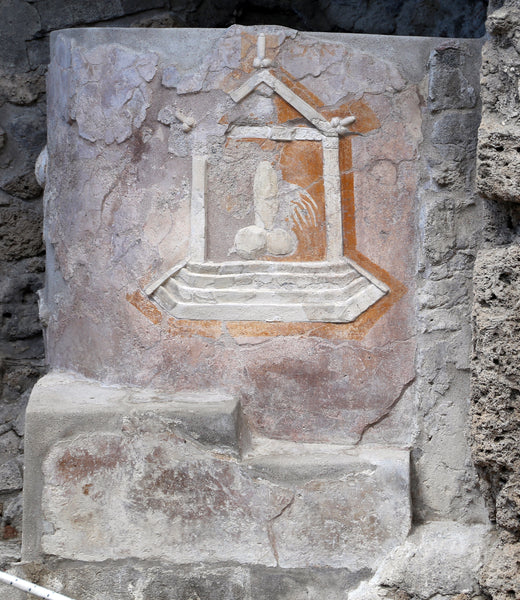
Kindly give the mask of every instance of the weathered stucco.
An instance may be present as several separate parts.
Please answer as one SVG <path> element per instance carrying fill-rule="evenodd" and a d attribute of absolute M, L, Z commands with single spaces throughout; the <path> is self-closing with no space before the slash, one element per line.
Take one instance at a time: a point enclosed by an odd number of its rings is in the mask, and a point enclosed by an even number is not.
<path fill-rule="evenodd" d="M 351 590 L 352 598 L 416 593 L 424 573 L 445 571 L 419 597 L 478 594 L 478 571 L 490 527 L 465 438 L 468 417 L 471 277 L 476 250 L 496 216 L 475 193 L 472 182 L 478 119 L 479 41 L 304 34 L 282 28 L 233 29 L 194 31 L 78 30 L 55 35 L 49 79 L 50 123 L 46 193 L 47 284 L 41 301 L 51 373 L 34 390 L 28 415 L 24 555 L 28 574 L 43 556 L 53 556 L 56 581 L 80 594 L 82 573 L 101 561 L 120 561 L 116 569 L 136 568 L 134 597 L 147 587 L 139 561 L 178 566 L 178 577 L 198 577 L 197 561 L 246 587 L 245 596 L 272 594 L 284 577 L 289 590 L 316 589 L 324 568 L 331 569 L 330 594 Z M 301 318 L 260 321 L 242 291 L 240 318 L 183 319 L 156 293 L 189 264 L 177 286 L 202 281 L 203 296 L 221 303 L 242 280 L 255 287 L 253 300 L 267 296 L 270 272 L 318 289 L 346 258 L 365 277 L 386 285 L 384 294 L 348 319 Z M 237 232 L 254 225 L 262 232 L 293 231 L 295 242 L 286 252 L 235 256 Z M 328 163 L 312 147 L 324 132 L 338 141 L 337 183 Z M 330 227 L 330 200 L 339 190 L 342 216 L 339 229 Z M 438 538 L 457 541 L 457 549 L 432 552 L 427 549 Z M 272 74 L 243 95 L 257 68 Z M 283 201 L 295 192 L 301 195 L 297 211 Z M 407 538 L 412 523 L 421 526 L 415 537 Z M 320 278 L 298 265 L 314 265 Z M 217 272 L 207 266 L 208 259 L 221 264 Z M 238 139 L 243 132 L 264 138 Z M 207 202 L 207 223 L 199 214 Z M 120 68 L 102 69 L 106 61 Z"/>
<path fill-rule="evenodd" d="M 188 30 L 177 30 L 178 45 L 161 32 L 147 32 L 148 46 L 139 59 L 134 56 L 143 33 L 100 30 L 58 35 L 49 80 L 50 118 L 57 128 L 49 140 L 49 181 L 46 191 L 47 222 L 46 235 L 52 256 L 43 309 L 49 316 L 46 336 L 49 359 L 54 368 L 73 370 L 102 381 L 176 390 L 222 388 L 241 396 L 245 413 L 255 430 L 272 437 L 316 441 L 355 442 L 398 401 L 414 378 L 413 295 L 414 275 L 414 211 L 416 176 L 409 165 L 417 155 L 421 134 L 417 82 L 407 87 L 397 69 L 361 48 L 349 48 L 333 39 L 284 31 L 268 36 L 281 72 L 288 72 L 302 48 L 322 48 L 305 59 L 320 76 L 322 100 L 303 91 L 317 107 L 328 106 L 329 118 L 346 103 L 358 116 L 353 130 L 370 130 L 365 137 L 353 137 L 344 171 L 355 172 L 353 185 L 347 181 L 345 201 L 357 210 L 345 230 L 345 252 L 368 269 L 374 263 L 375 275 L 391 284 L 391 293 L 356 321 L 345 324 L 199 320 L 175 319 L 152 304 L 145 294 L 147 286 L 187 256 L 189 237 L 191 154 L 181 158 L 168 152 L 169 129 L 156 119 L 166 104 L 194 117 L 197 124 L 189 134 L 177 129 L 175 140 L 200 153 L 208 138 L 212 143 L 209 161 L 218 169 L 220 139 L 235 120 L 245 119 L 228 93 L 249 77 L 256 48 L 256 36 L 239 29 L 206 32 L 202 42 Z M 86 140 L 74 116 L 89 113 L 94 129 L 105 126 L 106 117 L 81 107 L 84 71 L 90 69 L 88 60 L 103 64 L 122 43 L 134 46 L 127 57 L 130 64 L 141 63 L 152 53 L 160 55 L 159 69 L 171 69 L 172 61 L 180 75 L 176 88 L 164 88 L 158 75 L 149 82 L 150 105 L 145 122 L 126 141 Z M 234 217 L 237 208 L 227 203 L 226 182 L 213 181 L 208 174 L 208 203 L 226 206 L 227 221 L 212 220 L 211 210 L 208 216 L 208 256 L 212 257 L 211 234 L 236 231 L 244 221 Z M 261 118 L 286 120 L 296 118 L 292 111 L 283 116 L 271 98 L 260 99 Z M 338 80 L 337 67 L 346 60 L 357 74 L 356 93 L 350 92 L 349 80 Z M 361 59 L 372 65 L 362 86 L 357 64 Z M 247 99 L 245 111 L 258 111 L 256 98 Z M 251 222 L 253 202 L 242 209 Z M 232 196 L 229 202 L 247 202 L 247 196 Z M 89 339 L 86 353 L 76 340 Z M 121 73 L 110 88 L 119 90 Z M 78 158 L 62 162 L 63 153 Z M 88 86 L 109 86 L 106 80 Z M 376 129 L 374 110 L 381 116 Z M 107 105 L 119 102 L 110 95 Z M 381 80 L 389 90 L 384 95 Z M 320 67 L 321 55 L 328 57 Z"/>

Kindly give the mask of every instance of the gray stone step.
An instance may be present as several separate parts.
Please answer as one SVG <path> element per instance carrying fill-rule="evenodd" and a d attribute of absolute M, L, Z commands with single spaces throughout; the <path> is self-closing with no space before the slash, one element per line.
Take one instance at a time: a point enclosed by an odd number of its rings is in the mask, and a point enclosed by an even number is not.
<path fill-rule="evenodd" d="M 170 276 L 151 296 L 159 305 L 176 318 L 203 320 L 293 321 L 334 322 L 351 322 L 388 292 L 388 288 L 369 273 L 348 259 L 344 258 L 333 262 L 310 262 L 232 261 L 221 263 L 188 263 Z"/>
<path fill-rule="evenodd" d="M 155 297 L 161 306 L 171 314 L 177 318 L 201 320 L 249 320 L 295 322 L 351 322 L 378 300 L 386 294 L 373 284 L 369 284 L 350 297 L 346 297 L 343 302 L 293 303 L 274 302 L 266 303 L 240 301 L 223 303 L 211 302 L 185 302 L 174 296 L 163 286 L 157 290 Z"/>
<path fill-rule="evenodd" d="M 366 288 L 372 284 L 362 276 L 358 275 L 346 285 L 333 287 L 323 284 L 318 287 L 312 285 L 305 288 L 285 288 L 280 285 L 274 287 L 269 283 L 258 285 L 241 286 L 224 288 L 220 287 L 194 287 L 187 285 L 177 277 L 171 277 L 163 285 L 175 300 L 188 303 L 208 303 L 213 304 L 238 303 L 242 302 L 255 305 L 268 303 L 293 305 L 298 304 L 321 304 L 341 302 Z"/>
<path fill-rule="evenodd" d="M 194 273 L 224 275 L 229 274 L 252 273 L 314 273 L 321 274 L 325 273 L 329 274 L 337 272 L 341 273 L 354 268 L 347 260 L 332 262 L 317 261 L 313 262 L 304 262 L 256 261 L 253 260 L 249 261 L 230 261 L 218 263 L 207 262 L 201 263 L 189 262 L 187 268 Z"/>
<path fill-rule="evenodd" d="M 265 270 L 258 272 L 219 273 L 221 272 L 204 273 L 192 269 L 191 265 L 182 269 L 176 274 L 175 279 L 195 288 L 226 288 L 244 286 L 253 286 L 258 287 L 266 285 L 271 288 L 296 289 L 322 288 L 323 285 L 343 287 L 347 285 L 360 275 L 351 265 L 345 265 L 344 270 L 336 272 L 321 272 L 304 270 L 296 272 L 286 270 L 273 272 Z"/>

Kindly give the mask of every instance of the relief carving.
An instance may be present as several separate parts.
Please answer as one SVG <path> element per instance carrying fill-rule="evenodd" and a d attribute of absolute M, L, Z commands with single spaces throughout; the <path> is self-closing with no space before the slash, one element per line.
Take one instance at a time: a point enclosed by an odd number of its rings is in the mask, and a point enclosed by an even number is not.
<path fill-rule="evenodd" d="M 189 257 L 147 288 L 146 293 L 165 310 L 176 318 L 202 320 L 351 322 L 388 293 L 389 287 L 344 255 L 343 215 L 340 169 L 340 138 L 355 135 L 349 128 L 357 120 L 355 115 L 335 116 L 329 120 L 300 95 L 285 73 L 279 74 L 266 54 L 266 38 L 261 33 L 257 40 L 257 53 L 252 65 L 256 70 L 242 83 L 228 92 L 238 109 L 243 102 L 248 112 L 228 125 L 217 161 L 199 140 L 197 154 L 192 155 L 191 227 Z M 322 167 L 318 178 L 322 191 L 321 205 L 315 196 L 314 186 L 305 187 L 284 179 L 281 157 L 288 146 L 302 144 L 302 150 L 318 147 L 317 161 Z M 223 205 L 222 190 L 236 204 L 238 195 L 246 210 L 219 229 L 208 215 L 214 201 Z M 299 118 L 277 124 L 265 118 L 267 103 L 274 103 L 274 97 L 280 97 Z M 195 120 L 172 108 L 164 108 L 158 118 L 165 124 L 181 123 L 182 131 L 187 134 L 195 125 Z M 211 256 L 209 240 L 227 235 L 231 231 L 226 255 Z M 322 240 L 313 251 L 317 260 L 301 260 L 311 239 Z M 308 235 L 313 231 L 321 232 L 321 237 Z"/>

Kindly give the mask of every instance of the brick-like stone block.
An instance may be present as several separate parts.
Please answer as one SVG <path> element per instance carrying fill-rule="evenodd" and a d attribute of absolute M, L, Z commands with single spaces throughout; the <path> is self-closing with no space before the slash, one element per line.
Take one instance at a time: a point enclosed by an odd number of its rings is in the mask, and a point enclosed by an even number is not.
<path fill-rule="evenodd" d="M 275 600 L 285 600 L 289 598 L 326 596 L 332 600 L 343 600 L 347 591 L 355 587 L 363 577 L 368 575 L 368 571 L 351 572 L 347 569 L 313 568 L 299 569 L 284 569 L 272 567 L 237 565 L 203 565 L 199 563 L 174 566 L 166 562 L 150 562 L 142 564 L 129 560 L 110 564 L 77 562 L 49 559 L 45 565 L 25 562 L 11 567 L 10 572 L 18 576 L 35 582 L 48 588 L 81 600 L 85 593 L 101 600 L 139 600 L 144 597 L 162 600 L 192 600 L 197 597 L 203 600 L 261 600 L 268 598 Z M 9 600 L 25 600 L 25 594 L 13 590 Z M 16 561 L 17 555 L 12 552 L 6 555 L 6 564 Z"/>
<path fill-rule="evenodd" d="M 456 45 L 446 45 L 435 50 L 430 57 L 430 69 L 428 99 L 428 106 L 430 110 L 469 109 L 475 107 L 478 97 L 478 83 L 477 74 L 470 61 L 467 69 L 464 52 Z"/>

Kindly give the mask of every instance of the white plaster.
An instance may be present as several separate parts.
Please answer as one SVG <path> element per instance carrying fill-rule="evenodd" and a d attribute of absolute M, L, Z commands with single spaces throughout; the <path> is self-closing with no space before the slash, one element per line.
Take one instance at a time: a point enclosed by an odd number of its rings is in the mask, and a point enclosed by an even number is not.
<path fill-rule="evenodd" d="M 318 225 L 318 207 L 313 197 L 304 190 L 300 190 L 302 191 L 297 201 L 293 201 L 294 209 L 293 216 L 294 222 L 302 228 L 310 227 L 314 227 Z"/>
<path fill-rule="evenodd" d="M 262 80 L 316 127 L 326 135 L 337 135 L 334 130 L 321 114 L 296 94 L 288 87 L 269 72 L 262 72 Z"/>
<path fill-rule="evenodd" d="M 255 224 L 256 225 L 265 229 L 271 229 L 279 207 L 277 177 L 276 172 L 268 161 L 261 161 L 258 165 L 255 173 L 253 189 L 254 196 Z"/>
<path fill-rule="evenodd" d="M 382 291 L 386 293 L 390 291 L 390 288 L 385 284 L 376 278 L 375 276 L 352 260 L 345 257 L 345 260 L 360 274 L 366 278 L 377 287 Z"/>
<path fill-rule="evenodd" d="M 234 249 L 241 258 L 248 259 L 257 258 L 266 252 L 266 231 L 264 227 L 256 225 L 252 225 L 243 228 L 238 231 L 235 237 L 235 244 Z"/>
<path fill-rule="evenodd" d="M 192 117 L 186 115 L 180 111 L 175 109 L 171 107 L 163 107 L 158 114 L 157 120 L 162 123 L 171 127 L 177 121 L 181 123 L 182 130 L 186 133 L 190 132 L 196 125 L 196 120 Z"/>
<path fill-rule="evenodd" d="M 151 297 L 176 318 L 200 319 L 241 320 L 337 322 L 351 322 L 387 293 L 382 282 L 376 285 L 361 273 L 357 265 L 345 259 L 331 262 L 307 262 L 231 261 L 224 263 L 189 263 L 157 289 Z"/>
<path fill-rule="evenodd" d="M 268 126 L 234 126 L 228 134 L 228 137 L 235 139 L 249 138 L 268 139 L 276 141 L 296 141 L 300 140 L 317 141 L 322 141 L 323 137 L 322 133 L 314 128 L 304 127 Z"/>
<path fill-rule="evenodd" d="M 47 177 L 48 156 L 48 152 L 47 145 L 45 145 L 38 157 L 36 161 L 35 168 L 35 176 L 37 181 L 41 188 L 45 188 Z"/>
<path fill-rule="evenodd" d="M 179 271 L 186 265 L 188 259 L 186 259 L 176 264 L 162 275 L 162 276 L 155 280 L 148 286 L 145 289 L 145 294 L 149 295 L 153 294 L 166 280 L 175 274 Z"/>
<path fill-rule="evenodd" d="M 185 133 L 189 132 L 196 124 L 195 118 L 184 115 L 181 111 L 177 110 L 175 113 L 175 117 L 182 123 L 182 128 Z"/>
<path fill-rule="evenodd" d="M 263 76 L 263 72 L 257 72 L 243 83 L 240 87 L 234 90 L 229 94 L 232 99 L 237 103 L 244 99 L 248 95 L 262 82 L 264 81 Z"/>
<path fill-rule="evenodd" d="M 344 118 L 336 117 L 332 118 L 330 124 L 336 131 L 340 135 L 346 135 L 347 133 L 354 136 L 354 132 L 349 131 L 348 127 L 356 121 L 356 116 L 349 116 Z"/>
<path fill-rule="evenodd" d="M 325 193 L 326 227 L 327 237 L 327 248 L 326 255 L 329 260 L 337 259 L 343 255 L 342 214 L 341 207 L 341 185 L 339 167 L 339 138 L 325 138 L 323 141 L 323 170 Z"/>
<path fill-rule="evenodd" d="M 267 231 L 266 242 L 267 253 L 276 256 L 280 256 L 287 255 L 294 251 L 295 245 L 293 238 L 289 232 L 279 228 L 277 228 L 272 231 Z"/>
<path fill-rule="evenodd" d="M 206 178 L 206 156 L 193 156 L 192 169 L 192 193 L 191 198 L 190 225 L 191 229 L 190 234 L 190 255 L 192 260 L 197 261 L 202 261 L 205 259 L 206 239 L 206 225 L 205 202 Z"/>
<path fill-rule="evenodd" d="M 266 49 L 265 40 L 265 34 L 261 33 L 257 39 L 257 55 L 252 63 L 255 68 L 265 68 L 271 65 L 272 63 L 271 59 L 266 58 L 265 53 Z"/>
<path fill-rule="evenodd" d="M 241 258 L 248 259 L 258 258 L 267 253 L 276 256 L 287 255 L 295 251 L 298 243 L 295 234 L 280 228 L 273 229 L 280 207 L 280 198 L 282 198 L 285 204 L 298 204 L 295 210 L 304 209 L 299 200 L 305 193 L 312 200 L 305 190 L 295 185 L 282 181 L 282 190 L 279 189 L 277 173 L 269 161 L 262 161 L 258 164 L 255 174 L 253 188 L 255 222 L 254 226 L 248 226 L 240 229 L 236 235 L 231 253 L 236 252 Z M 291 199 L 295 194 L 298 201 Z"/>
<path fill-rule="evenodd" d="M 266 84 L 284 99 L 318 129 L 326 135 L 332 136 L 336 136 L 337 132 L 319 112 L 298 96 L 288 87 L 278 79 L 270 71 L 262 71 L 256 73 L 247 80 L 238 88 L 230 93 L 231 98 L 237 103 L 241 101 L 257 87 L 262 82 Z"/>

